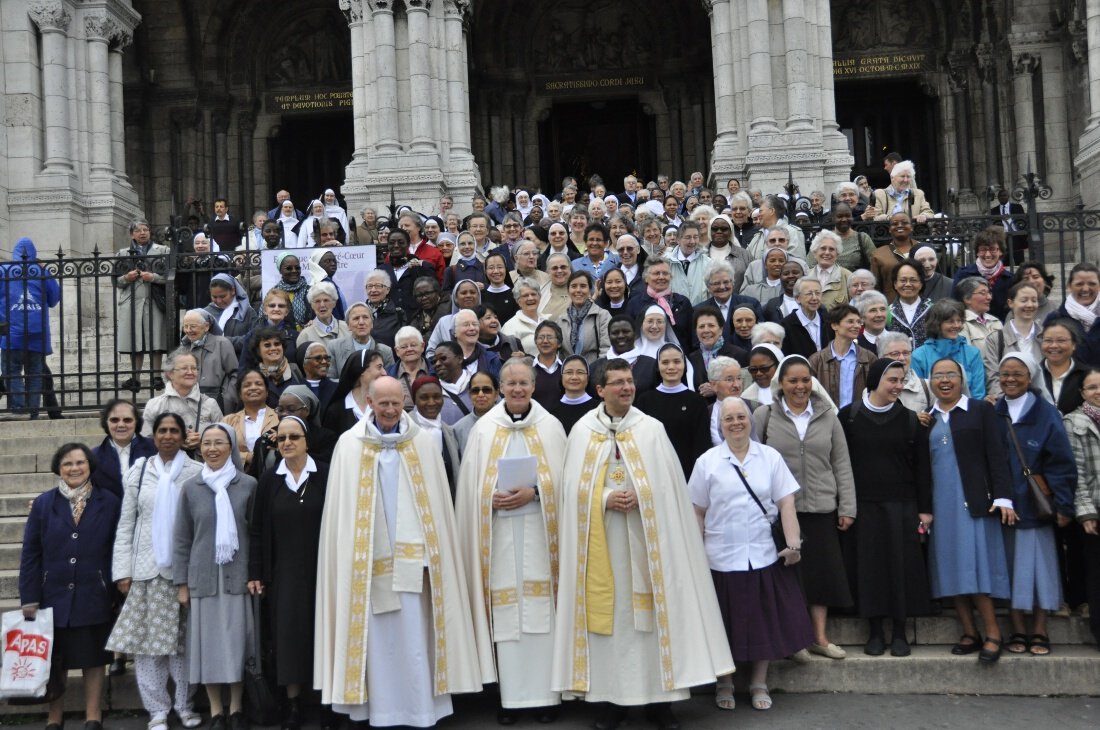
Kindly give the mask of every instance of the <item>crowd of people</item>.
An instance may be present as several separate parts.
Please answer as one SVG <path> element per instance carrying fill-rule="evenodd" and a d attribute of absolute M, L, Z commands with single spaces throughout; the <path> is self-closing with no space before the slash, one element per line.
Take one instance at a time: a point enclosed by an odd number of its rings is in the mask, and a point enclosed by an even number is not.
<path fill-rule="evenodd" d="M 60 730 L 64 671 L 85 669 L 88 730 L 98 730 L 101 670 L 115 652 L 131 656 L 152 730 L 164 728 L 173 709 L 186 728 L 200 725 L 188 687 L 205 686 L 214 730 L 243 729 L 243 671 L 259 619 L 285 693 L 284 730 L 301 727 L 304 695 L 319 689 L 322 728 L 336 727 L 342 716 L 376 725 L 430 726 L 452 712 L 450 696 L 498 684 L 500 724 L 513 725 L 522 712 L 551 723 L 564 699 L 603 703 L 596 728 L 615 729 L 635 705 L 662 729 L 679 727 L 670 704 L 711 683 L 717 708 L 734 710 L 733 668 L 749 672 L 750 706 L 769 710 L 768 662 L 847 656 L 827 635 L 830 609 L 867 619 L 866 655 L 909 656 L 906 622 L 951 601 L 961 626 L 952 653 L 995 663 L 1003 653 L 1049 655 L 1048 615 L 1076 610 L 1100 642 L 1100 271 L 1089 261 L 1073 266 L 1064 304 L 1048 300 L 1053 279 L 1039 262 L 1007 267 L 1005 229 L 994 224 L 973 238 L 974 262 L 945 277 L 944 252 L 913 238 L 913 224 L 933 214 L 907 161 L 897 160 L 886 189 L 869 191 L 847 182 L 809 208 L 823 228 L 809 241 L 779 194 L 755 198 L 731 179 L 722 193 L 662 177 L 645 187 L 631 175 L 617 195 L 593 179 L 586 194 L 569 178 L 557 197 L 496 191 L 462 219 L 443 202 L 438 217 L 403 209 L 392 221 L 366 215 L 358 227 L 316 203 L 316 241 L 281 192 L 279 220 L 258 226 L 278 246 L 279 281 L 258 298 L 233 271 L 212 272 L 183 318 L 179 349 L 157 352 L 157 275 L 137 265 L 117 279 L 131 314 L 128 353 L 152 355 L 164 381 L 142 409 L 126 399 L 106 404 L 101 445 L 65 444 L 52 461 L 59 484 L 33 501 L 19 570 L 22 611 L 55 610 L 55 688 L 47 728 Z M 376 244 L 378 259 L 361 292 L 342 290 L 326 257 L 335 236 Z M 126 256 L 154 254 L 147 223 L 135 221 Z M 891 240 L 877 247 L 855 220 L 887 221 Z M 1011 635 L 1003 637 L 995 611 L 999 602 L 1010 609 Z"/>

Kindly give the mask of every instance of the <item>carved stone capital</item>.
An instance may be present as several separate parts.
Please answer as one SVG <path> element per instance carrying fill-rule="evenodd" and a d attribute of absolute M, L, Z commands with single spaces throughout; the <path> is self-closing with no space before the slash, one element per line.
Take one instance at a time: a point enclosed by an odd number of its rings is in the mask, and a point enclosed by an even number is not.
<path fill-rule="evenodd" d="M 120 31 L 120 29 L 115 21 L 111 18 L 107 16 L 85 16 L 84 20 L 85 36 L 88 40 L 100 40 L 108 43 L 114 35 Z"/>
<path fill-rule="evenodd" d="M 1040 60 L 1038 56 L 1025 52 L 1013 55 L 1013 63 L 1012 67 L 1015 75 L 1033 75 L 1038 68 Z"/>
<path fill-rule="evenodd" d="M 111 38 L 111 51 L 122 52 L 133 43 L 133 35 L 132 31 L 118 28 Z"/>
<path fill-rule="evenodd" d="M 32 0 L 28 8 L 28 14 L 40 30 L 54 30 L 67 31 L 72 18 L 65 9 L 63 3 L 59 0 Z"/>
<path fill-rule="evenodd" d="M 465 17 L 468 13 L 470 9 L 471 1 L 469 0 L 444 0 L 445 14 Z"/>
<path fill-rule="evenodd" d="M 349 24 L 355 24 L 362 21 L 363 13 L 363 0 L 340 0 L 339 6 Z"/>
<path fill-rule="evenodd" d="M 983 81 L 992 82 L 996 82 L 996 68 L 994 62 L 994 57 L 992 48 L 990 44 L 978 44 L 974 50 L 975 57 L 978 69 Z"/>
<path fill-rule="evenodd" d="M 372 13 L 385 12 L 392 12 L 393 6 L 392 0 L 364 0 L 365 4 L 370 9 Z"/>
<path fill-rule="evenodd" d="M 971 64 L 970 59 L 964 54 L 952 54 L 947 57 L 948 79 L 952 93 L 958 93 L 967 89 L 969 82 L 969 68 Z"/>
<path fill-rule="evenodd" d="M 430 11 L 431 5 L 431 0 L 406 0 L 406 6 L 408 10 L 419 10 Z"/>

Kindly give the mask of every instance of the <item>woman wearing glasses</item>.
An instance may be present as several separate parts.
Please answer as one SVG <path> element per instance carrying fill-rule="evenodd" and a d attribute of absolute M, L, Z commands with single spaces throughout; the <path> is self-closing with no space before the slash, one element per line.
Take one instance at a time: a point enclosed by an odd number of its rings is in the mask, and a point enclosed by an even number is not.
<path fill-rule="evenodd" d="M 930 539 L 929 559 L 933 598 L 953 597 L 963 634 L 950 652 L 960 656 L 978 652 L 982 663 L 995 663 L 1001 655 L 1002 639 L 994 608 L 994 599 L 1006 599 L 1012 594 L 1001 523 L 1011 527 L 1017 520 L 1012 498 L 1012 481 L 1005 457 L 1007 447 L 992 406 L 980 398 L 968 398 L 963 392 L 963 366 L 951 357 L 941 357 L 931 365 L 930 382 L 936 401 L 932 408 L 932 428 L 929 436 L 932 480 L 932 512 L 935 516 L 935 528 Z M 986 633 L 984 641 L 977 630 L 972 614 L 976 606 Z"/>
<path fill-rule="evenodd" d="M 142 435 L 152 437 L 152 424 L 161 413 L 172 412 L 181 416 L 187 428 L 183 446 L 185 450 L 192 452 L 198 447 L 199 435 L 205 428 L 222 420 L 223 414 L 214 398 L 202 395 L 198 385 L 198 364 L 195 355 L 182 349 L 178 349 L 168 355 L 164 362 L 165 393 L 149 400 L 144 407 Z"/>
<path fill-rule="evenodd" d="M 295 415 L 288 415 L 279 422 L 275 438 L 280 460 L 260 477 L 256 495 L 255 512 L 250 526 L 252 543 L 249 568 L 249 591 L 267 595 L 275 657 L 276 682 L 286 688 L 287 702 L 283 725 L 286 730 L 296 730 L 301 724 L 300 696 L 302 687 L 311 687 L 315 591 L 319 536 L 329 465 L 315 461 L 309 452 L 311 430 L 306 420 Z M 331 709 L 326 706 L 322 725 L 331 726 Z"/>

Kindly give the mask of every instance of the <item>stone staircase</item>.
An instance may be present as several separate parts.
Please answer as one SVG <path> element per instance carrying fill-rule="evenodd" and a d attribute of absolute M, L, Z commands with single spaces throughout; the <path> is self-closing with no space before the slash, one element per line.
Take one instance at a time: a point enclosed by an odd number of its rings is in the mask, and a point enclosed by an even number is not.
<path fill-rule="evenodd" d="M 990 667 L 980 666 L 975 655 L 955 657 L 948 652 L 960 633 L 952 611 L 944 610 L 944 615 L 910 620 L 906 633 L 914 648 L 910 658 L 868 657 L 861 652 L 866 636 L 866 622 L 841 616 L 830 619 L 829 636 L 848 650 L 848 657 L 840 662 L 816 656 L 806 665 L 785 661 L 775 663 L 769 673 L 769 684 L 774 690 L 796 693 L 844 692 L 870 694 L 958 694 L 1035 696 L 1054 695 L 1100 695 L 1100 653 L 1092 642 L 1086 619 L 1050 617 L 1053 654 L 1047 657 L 1018 656 L 1004 653 L 1000 662 Z M 48 469 L 53 452 L 63 443 L 76 440 L 95 446 L 102 438 L 97 417 L 88 415 L 56 421 L 0 420 L 0 611 L 18 608 L 18 570 L 23 530 L 30 500 L 57 482 Z M 141 710 L 131 666 L 126 675 L 111 680 L 109 706 L 114 709 Z M 74 712 L 82 707 L 79 673 L 71 677 L 66 704 Z M 0 714 L 35 714 L 41 707 L 11 707 L 0 704 Z M 739 682 L 747 682 L 747 672 L 740 672 Z M 1007 618 L 1002 617 L 1002 625 L 1007 637 Z"/>

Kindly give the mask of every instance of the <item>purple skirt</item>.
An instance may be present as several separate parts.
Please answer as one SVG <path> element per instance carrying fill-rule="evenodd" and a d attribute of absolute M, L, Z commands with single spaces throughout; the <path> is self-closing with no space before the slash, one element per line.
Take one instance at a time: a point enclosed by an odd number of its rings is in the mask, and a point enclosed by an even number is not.
<path fill-rule="evenodd" d="M 736 662 L 779 659 L 789 656 L 813 642 L 813 630 L 795 568 L 784 567 L 781 559 L 771 565 L 761 569 L 725 572 L 711 571 L 732 656 Z"/>

